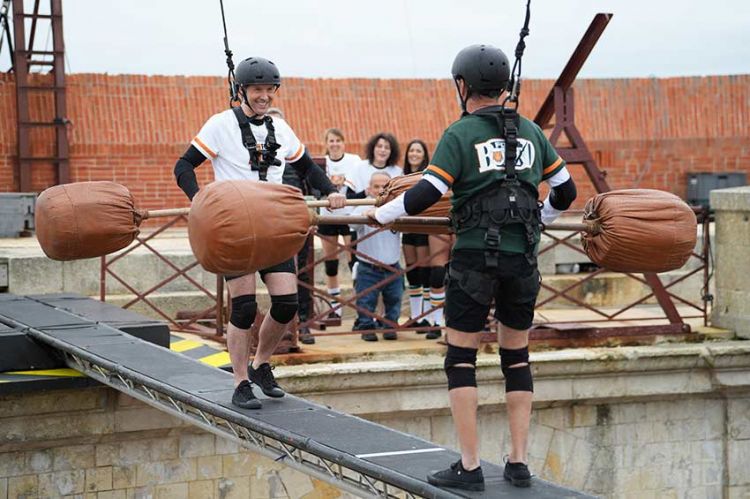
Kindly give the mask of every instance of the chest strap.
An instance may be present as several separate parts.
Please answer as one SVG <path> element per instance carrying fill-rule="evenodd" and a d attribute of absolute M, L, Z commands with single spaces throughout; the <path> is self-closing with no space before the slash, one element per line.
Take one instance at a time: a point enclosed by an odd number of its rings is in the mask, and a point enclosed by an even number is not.
<path fill-rule="evenodd" d="M 267 181 L 267 174 L 269 166 L 281 166 L 281 161 L 276 158 L 277 151 L 280 147 L 275 138 L 275 129 L 271 116 L 264 116 L 261 122 L 265 125 L 267 132 L 266 140 L 264 144 L 258 144 L 252 131 L 251 126 L 251 121 L 243 111 L 241 107 L 233 107 L 232 109 L 238 122 L 241 133 L 243 146 L 249 151 L 249 162 L 252 171 L 258 171 L 259 181 Z"/>

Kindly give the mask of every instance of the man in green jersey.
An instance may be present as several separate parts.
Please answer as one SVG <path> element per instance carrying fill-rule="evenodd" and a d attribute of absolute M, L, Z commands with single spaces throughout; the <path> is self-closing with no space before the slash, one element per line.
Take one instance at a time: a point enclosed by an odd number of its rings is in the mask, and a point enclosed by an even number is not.
<path fill-rule="evenodd" d="M 457 238 L 452 254 L 446 300 L 447 350 L 445 362 L 451 408 L 462 458 L 447 469 L 429 474 L 428 480 L 431 484 L 483 491 L 484 481 L 480 465 L 477 429 L 477 395 L 475 364 L 482 330 L 494 298 L 502 370 L 504 374 L 511 447 L 503 476 L 515 486 L 526 487 L 532 483 L 527 464 L 527 448 L 533 389 L 528 352 L 528 331 L 531 326 L 540 283 L 536 262 L 541 223 L 550 223 L 574 201 L 577 189 L 563 161 L 537 125 L 500 105 L 500 98 L 507 87 L 510 73 L 508 59 L 502 51 L 489 45 L 472 45 L 460 51 L 453 63 L 452 73 L 464 113 L 460 119 L 448 127 L 439 141 L 435 153 L 420 182 L 393 201 L 367 213 L 380 224 L 388 224 L 400 216 L 417 214 L 436 202 L 449 188 L 453 192 L 451 213 Z M 549 197 L 539 204 L 537 187 L 544 180 L 551 186 Z"/>

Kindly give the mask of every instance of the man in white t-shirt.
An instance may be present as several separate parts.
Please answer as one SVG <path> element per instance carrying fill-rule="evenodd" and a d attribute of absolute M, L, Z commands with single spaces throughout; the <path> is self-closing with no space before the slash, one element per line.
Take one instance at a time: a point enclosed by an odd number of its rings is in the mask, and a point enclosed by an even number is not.
<path fill-rule="evenodd" d="M 279 71 L 271 61 L 256 56 L 241 61 L 235 72 L 235 82 L 241 105 L 213 115 L 204 125 L 192 141 L 190 147 L 177 162 L 174 171 L 178 184 L 191 200 L 199 189 L 194 169 L 208 158 L 211 162 L 216 181 L 243 179 L 281 183 L 285 163 L 289 163 L 313 187 L 327 195 L 332 208 L 344 206 L 346 200 L 329 181 L 325 174 L 312 160 L 291 128 L 283 119 L 270 117 L 266 114 L 281 83 Z M 248 410 L 262 407 L 252 391 L 251 381 L 259 386 L 265 395 L 272 397 L 283 397 L 285 393 L 275 381 L 269 361 L 284 333 L 287 324 L 292 320 L 298 309 L 297 286 L 294 259 L 282 263 L 259 271 L 271 297 L 271 308 L 261 324 L 257 349 L 252 364 L 248 366 L 250 351 L 249 331 L 257 312 L 255 274 L 225 277 L 232 301 L 232 310 L 227 332 L 227 344 L 233 369 L 235 389 L 232 399 L 234 405 Z M 237 234 L 239 239 L 246 234 Z"/>
<path fill-rule="evenodd" d="M 374 260 L 370 260 L 360 255 L 355 290 L 357 294 L 389 278 L 393 278 L 390 282 L 357 298 L 357 308 L 374 312 L 378 301 L 378 296 L 382 294 L 386 319 L 398 324 L 404 287 L 402 274 L 396 275 L 400 269 L 401 243 L 401 233 L 386 229 L 368 237 L 368 235 L 380 229 L 374 228 L 368 225 L 351 225 L 357 231 L 358 241 L 357 250 Z M 371 316 L 358 309 L 358 316 L 353 330 L 364 331 L 361 336 L 364 341 L 377 341 L 377 335 L 373 330 L 380 327 Z M 391 178 L 387 173 L 380 171 L 372 174 L 366 190 L 368 197 L 375 197 Z M 383 338 L 387 340 L 397 340 L 397 334 L 394 330 L 383 333 Z M 354 209 L 353 215 L 363 214 L 371 208 L 362 206 Z M 379 263 L 387 265 L 390 269 L 385 267 Z"/>

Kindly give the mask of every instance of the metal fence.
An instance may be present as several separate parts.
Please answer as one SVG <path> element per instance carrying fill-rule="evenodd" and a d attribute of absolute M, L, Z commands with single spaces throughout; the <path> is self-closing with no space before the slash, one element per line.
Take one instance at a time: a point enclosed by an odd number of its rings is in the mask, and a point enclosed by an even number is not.
<path fill-rule="evenodd" d="M 537 302 L 535 323 L 530 338 L 543 341 L 567 340 L 586 344 L 589 340 L 616 337 L 621 338 L 686 334 L 692 331 L 687 319 L 700 319 L 707 326 L 712 298 L 709 289 L 711 265 L 710 219 L 706 211 L 698 211 L 700 242 L 682 273 L 663 285 L 659 279 L 665 276 L 614 273 L 600 268 L 590 267 L 589 271 L 565 275 L 566 282 L 556 287 L 548 275 L 542 282 L 542 291 Z M 173 329 L 192 332 L 224 342 L 225 319 L 229 316 L 228 306 L 232 301 L 223 295 L 226 291 L 222 278 L 218 277 L 213 291 L 187 273 L 198 266 L 197 260 L 180 266 L 154 247 L 152 240 L 185 219 L 177 216 L 147 235 L 140 235 L 131 247 L 118 254 L 101 258 L 100 299 L 106 302 L 108 278 L 114 279 L 134 296 L 122 307 L 127 308 L 142 302 L 157 315 L 167 321 Z M 424 258 L 406 266 L 393 267 L 364 254 L 355 246 L 387 228 L 380 228 L 349 244 L 336 243 L 335 251 L 330 255 L 315 252 L 315 233 L 311 234 L 304 264 L 298 267 L 298 286 L 309 291 L 309 315 L 298 322 L 300 327 L 309 327 L 316 337 L 358 334 L 363 332 L 344 328 L 341 321 L 331 317 L 331 313 L 348 308 L 385 326 L 377 332 L 423 330 L 428 328 L 415 326 L 419 320 L 429 316 L 433 309 L 428 307 L 415 319 L 392 321 L 376 310 L 367 310 L 357 305 L 357 299 L 371 291 L 378 290 L 415 267 L 425 264 Z M 390 273 L 385 279 L 361 291 L 334 297 L 325 288 L 315 284 L 315 273 L 321 271 L 324 260 L 343 253 L 355 255 L 361 261 L 381 266 Z M 144 248 L 170 269 L 169 276 L 143 290 L 138 290 L 113 268 L 113 264 L 127 257 L 137 248 Z M 209 306 L 200 310 L 175 314 L 166 313 L 152 298 L 175 279 L 183 279 L 209 300 Z M 585 294 L 598 292 L 596 282 L 620 279 L 631 280 L 642 288 L 643 294 L 620 306 L 597 305 Z M 544 234 L 550 242 L 540 249 L 539 260 L 561 247 L 581 256 L 581 261 L 587 261 L 576 232 L 559 233 L 547 230 Z M 675 287 L 697 274 L 702 276 L 700 291 L 690 298 L 674 292 Z M 492 317 L 488 317 L 487 341 L 494 340 Z M 558 310 L 567 310 L 563 317 L 554 315 Z M 655 278 L 660 286 L 653 286 Z"/>

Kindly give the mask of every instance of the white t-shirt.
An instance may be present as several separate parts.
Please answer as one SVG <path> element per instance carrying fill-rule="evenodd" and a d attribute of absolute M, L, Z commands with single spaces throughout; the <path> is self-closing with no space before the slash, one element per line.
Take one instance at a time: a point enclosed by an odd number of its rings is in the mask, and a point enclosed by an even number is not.
<path fill-rule="evenodd" d="M 258 171 L 251 170 L 249 151 L 243 146 L 241 131 L 236 116 L 230 108 L 212 116 L 203 126 L 191 143 L 204 155 L 211 160 L 216 180 L 259 180 Z M 269 166 L 267 174 L 267 182 L 281 184 L 285 162 L 295 162 L 302 157 L 305 148 L 288 124 L 282 118 L 272 117 L 275 133 L 276 141 L 281 147 L 277 150 L 276 158 L 281 161 L 281 166 Z M 268 133 L 265 124 L 255 125 L 251 123 L 250 127 L 258 144 L 264 144 Z"/>
<path fill-rule="evenodd" d="M 357 166 L 361 163 L 361 159 L 358 155 L 346 153 L 339 160 L 335 161 L 326 155 L 326 172 L 329 178 L 331 178 L 335 175 L 340 175 L 345 177 L 345 179 L 349 177 Z M 343 215 L 347 215 L 352 212 L 352 207 L 348 206 L 340 209 L 332 210 L 325 208 L 322 211 L 328 214 Z M 346 194 L 346 183 L 337 190 L 340 194 Z"/>
<path fill-rule="evenodd" d="M 351 174 L 346 179 L 345 184 L 349 187 L 356 193 L 364 191 L 369 185 L 372 175 L 377 172 L 383 172 L 387 174 L 392 178 L 403 175 L 403 169 L 399 166 L 393 165 L 380 168 L 374 166 L 365 159 L 353 168 Z"/>
<path fill-rule="evenodd" d="M 385 264 L 392 265 L 399 262 L 401 254 L 401 233 L 386 229 L 377 234 L 362 241 L 358 240 L 377 229 L 368 225 L 351 225 L 352 229 L 356 230 L 358 239 L 357 244 L 357 250 Z M 372 207 L 360 206 L 353 209 L 352 216 L 361 215 Z M 365 259 L 361 260 L 371 264 L 373 264 Z"/>

